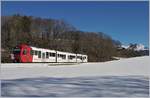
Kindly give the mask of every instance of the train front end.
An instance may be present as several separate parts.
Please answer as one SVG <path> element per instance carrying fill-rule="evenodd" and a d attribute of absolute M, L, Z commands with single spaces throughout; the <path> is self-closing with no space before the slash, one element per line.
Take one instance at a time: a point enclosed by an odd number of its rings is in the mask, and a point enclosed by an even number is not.
<path fill-rule="evenodd" d="M 28 62 L 32 62 L 32 58 L 33 58 L 31 51 L 32 50 L 28 45 L 22 44 L 20 45 L 19 45 L 13 49 L 13 62 L 19 62 L 17 63 L 22 62 L 23 63 Z"/>

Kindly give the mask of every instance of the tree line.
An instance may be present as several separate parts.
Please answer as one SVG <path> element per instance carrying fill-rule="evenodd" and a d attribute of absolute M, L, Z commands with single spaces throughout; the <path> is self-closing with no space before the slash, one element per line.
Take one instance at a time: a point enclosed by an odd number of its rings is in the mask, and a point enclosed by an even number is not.
<path fill-rule="evenodd" d="M 2 50 L 4 50 L 2 53 L 2 62 L 10 62 L 10 58 L 8 57 L 14 47 L 19 44 L 23 43 L 28 44 L 35 47 L 51 49 L 75 53 L 87 54 L 88 56 L 88 61 L 92 62 L 96 62 L 112 60 L 114 56 L 124 56 L 129 57 L 132 55 L 126 55 L 134 52 L 132 51 L 129 52 L 125 50 L 118 50 L 118 46 L 119 48 L 121 44 L 121 42 L 114 40 L 109 36 L 104 33 L 100 32 L 88 32 L 82 31 L 77 29 L 72 25 L 63 20 L 47 19 L 40 18 L 38 17 L 26 16 L 22 16 L 18 14 L 17 15 L 9 16 L 2 16 L 1 19 L 2 20 L 1 25 L 1 44 Z M 135 57 L 138 54 L 134 54 Z M 128 53 L 126 54 L 123 53 Z"/>

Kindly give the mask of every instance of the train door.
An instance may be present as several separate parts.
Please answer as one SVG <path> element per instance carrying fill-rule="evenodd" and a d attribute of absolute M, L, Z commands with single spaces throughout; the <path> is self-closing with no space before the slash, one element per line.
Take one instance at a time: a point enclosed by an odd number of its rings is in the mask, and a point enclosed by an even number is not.
<path fill-rule="evenodd" d="M 44 56 L 46 56 L 44 52 L 42 54 L 42 62 L 45 62 L 46 58 L 45 60 L 46 57 Z"/>
<path fill-rule="evenodd" d="M 32 61 L 31 48 L 25 47 L 23 48 L 22 49 L 21 58 L 21 62 L 32 62 Z"/>

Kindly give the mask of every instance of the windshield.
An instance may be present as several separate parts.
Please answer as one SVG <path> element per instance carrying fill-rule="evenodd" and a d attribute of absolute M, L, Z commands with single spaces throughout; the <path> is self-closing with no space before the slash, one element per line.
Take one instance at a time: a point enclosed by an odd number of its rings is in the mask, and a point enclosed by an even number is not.
<path fill-rule="evenodd" d="M 17 48 L 13 50 L 13 53 L 16 54 L 20 54 L 20 50 L 21 49 Z"/>

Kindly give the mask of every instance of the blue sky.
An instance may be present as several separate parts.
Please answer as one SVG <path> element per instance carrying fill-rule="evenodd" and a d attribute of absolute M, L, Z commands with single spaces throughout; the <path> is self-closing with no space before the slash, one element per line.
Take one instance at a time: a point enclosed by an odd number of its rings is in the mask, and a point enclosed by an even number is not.
<path fill-rule="evenodd" d="M 149 5 L 147 1 L 141 2 L 143 1 L 134 1 L 136 2 L 127 1 L 123 2 L 119 1 L 116 2 L 112 1 L 103 2 L 105 1 L 85 2 L 78 1 L 74 2 L 56 2 L 52 1 L 38 2 L 31 1 L 17 2 L 8 2 L 4 1 L 6 2 L 2 2 L 2 6 L 1 11 L 2 9 L 2 15 L 12 15 L 18 13 L 22 15 L 34 16 L 39 17 L 45 18 L 62 19 L 66 21 L 74 26 L 78 29 L 82 31 L 104 32 L 105 33 L 109 35 L 114 39 L 121 41 L 122 43 L 126 45 L 130 43 L 140 43 L 146 45 L 144 46 L 149 46 L 149 15 L 148 17 L 149 11 Z"/>

